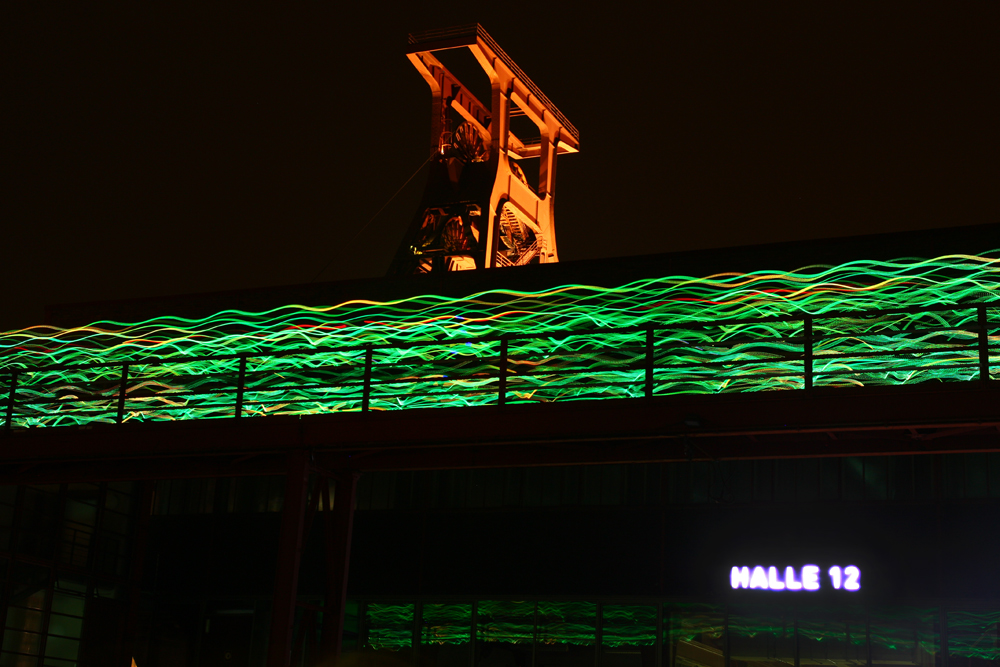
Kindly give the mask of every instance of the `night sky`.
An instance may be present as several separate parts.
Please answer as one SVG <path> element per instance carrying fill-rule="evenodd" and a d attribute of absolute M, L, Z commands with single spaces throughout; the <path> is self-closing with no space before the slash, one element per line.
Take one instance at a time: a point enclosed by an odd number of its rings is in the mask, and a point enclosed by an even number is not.
<path fill-rule="evenodd" d="M 177 3 L 134 3 L 116 8 L 7 6 L 0 17 L 4 70 L 0 264 L 0 330 L 41 323 L 44 305 L 383 276 L 417 205 L 425 181 L 421 173 L 360 234 L 356 233 L 425 160 L 429 142 L 430 90 L 404 56 L 407 32 L 480 22 L 581 132 L 581 153 L 560 158 L 556 191 L 558 247 L 562 261 L 1000 221 L 1000 2 L 932 3 L 688 3 L 639 12 L 633 3 L 364 3 L 229 10 Z"/>

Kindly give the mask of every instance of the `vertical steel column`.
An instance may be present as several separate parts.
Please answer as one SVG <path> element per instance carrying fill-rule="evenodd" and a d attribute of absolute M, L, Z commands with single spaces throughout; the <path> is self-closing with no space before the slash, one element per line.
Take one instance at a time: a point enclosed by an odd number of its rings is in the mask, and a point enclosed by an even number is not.
<path fill-rule="evenodd" d="M 138 483 L 140 487 L 140 499 L 133 529 L 131 558 L 129 578 L 128 609 L 125 627 L 122 656 L 119 661 L 121 667 L 131 667 L 132 656 L 137 653 L 138 615 L 149 522 L 151 516 L 155 482 L 144 481 Z"/>
<path fill-rule="evenodd" d="M 813 389 L 813 321 L 811 315 L 806 315 L 803 319 L 803 358 L 804 366 L 803 373 L 804 383 L 803 387 L 806 391 Z"/>
<path fill-rule="evenodd" d="M 656 604 L 656 631 L 655 648 L 654 667 L 663 667 L 664 663 L 663 658 L 663 642 L 664 626 L 663 605 L 659 600 Z"/>
<path fill-rule="evenodd" d="M 422 634 L 422 610 L 423 604 L 421 600 L 417 600 L 414 605 L 413 628 L 411 643 L 412 642 L 410 663 L 416 665 L 420 665 L 420 657 Z"/>
<path fill-rule="evenodd" d="M 728 603 L 725 607 L 724 612 L 723 657 L 724 667 L 731 667 L 731 651 L 730 640 L 729 623 L 730 609 Z"/>
<path fill-rule="evenodd" d="M 334 501 L 332 512 L 325 512 L 324 548 L 326 553 L 326 597 L 324 609 L 321 652 L 322 660 L 334 662 L 338 660 L 341 652 L 345 612 L 356 488 L 360 473 L 346 470 L 335 477 Z"/>
<path fill-rule="evenodd" d="M 39 635 L 39 639 L 37 651 L 39 655 L 47 655 L 46 646 L 48 639 L 52 611 L 54 587 L 56 579 L 55 562 L 48 566 L 48 574 Z M 68 491 L 68 484 L 59 484 L 57 507 L 58 516 L 65 516 Z M 121 646 L 117 644 L 111 651 L 120 650 Z M 121 667 L 122 662 L 120 658 L 114 661 Z M 94 528 L 99 529 L 99 525 Z"/>
<path fill-rule="evenodd" d="M 14 371 L 11 374 L 6 411 L 5 429 L 9 431 L 12 429 L 13 413 L 16 397 L 16 393 L 18 377 L 18 372 Z"/>
<path fill-rule="evenodd" d="M 801 663 L 798 618 L 797 607 L 793 606 L 792 608 L 793 618 L 793 659 L 794 667 L 800 667 Z M 872 667 L 869 664 L 868 667 Z"/>
<path fill-rule="evenodd" d="M 990 376 L 988 326 L 986 307 L 982 305 L 977 308 L 978 332 L 978 345 L 979 367 L 980 380 L 983 382 L 989 382 Z"/>
<path fill-rule="evenodd" d="M 373 356 L 373 347 L 370 345 L 365 348 L 365 362 L 363 380 L 362 412 L 369 411 L 371 391 Z"/>
<path fill-rule="evenodd" d="M 310 462 L 310 452 L 301 449 L 290 451 L 287 456 L 286 486 L 279 538 L 279 546 L 275 577 L 270 637 L 266 667 L 290 667 L 299 569 L 303 538 Z"/>
<path fill-rule="evenodd" d="M 235 418 L 242 418 L 242 413 L 244 400 L 245 382 L 247 359 L 247 355 L 240 355 L 239 360 L 239 365 L 235 411 Z"/>
<path fill-rule="evenodd" d="M 116 423 L 119 424 L 123 423 L 125 407 L 125 401 L 128 378 L 129 363 L 124 363 L 122 367 L 122 371 L 118 395 Z"/>
<path fill-rule="evenodd" d="M 470 658 L 469 667 L 476 667 L 477 661 L 477 635 L 478 613 L 478 605 L 476 600 L 472 600 L 471 608 L 470 648 Z"/>
<path fill-rule="evenodd" d="M 368 640 L 367 613 L 368 603 L 359 601 L 358 608 L 358 650 L 363 650 L 367 648 Z"/>
<path fill-rule="evenodd" d="M 865 604 L 865 639 L 866 661 L 866 667 L 872 667 L 871 635 L 870 620 L 869 605 Z"/>
<path fill-rule="evenodd" d="M 949 650 L 949 643 L 946 607 L 942 606 L 939 611 L 940 637 L 940 667 L 948 667 L 950 661 Z"/>
<path fill-rule="evenodd" d="M 536 600 L 533 607 L 533 624 L 532 639 L 531 660 L 530 667 L 534 667 L 537 663 L 538 624 L 538 601 Z"/>
<path fill-rule="evenodd" d="M 506 402 L 507 371 L 508 367 L 508 340 L 506 336 L 502 336 L 500 343 L 500 359 L 498 365 L 498 405 L 503 406 Z"/>
<path fill-rule="evenodd" d="M 645 370 L 645 398 L 652 398 L 653 394 L 654 384 L 654 330 L 652 327 L 646 330 L 646 347 Z"/>

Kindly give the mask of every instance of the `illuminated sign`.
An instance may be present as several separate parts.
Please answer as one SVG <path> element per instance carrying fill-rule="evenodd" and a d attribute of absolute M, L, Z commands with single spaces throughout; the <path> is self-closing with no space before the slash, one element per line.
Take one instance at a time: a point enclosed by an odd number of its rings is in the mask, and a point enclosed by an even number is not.
<path fill-rule="evenodd" d="M 734 566 L 731 570 L 731 588 L 736 589 L 754 589 L 778 591 L 782 590 L 795 591 L 818 591 L 827 583 L 834 589 L 854 592 L 860 590 L 861 570 L 852 564 L 845 567 L 834 565 L 827 570 L 827 579 L 821 578 L 821 568 L 816 565 L 805 565 L 798 569 L 792 566 L 787 566 L 781 570 L 775 566 L 764 567 L 759 565 L 754 567 L 744 566 Z"/>

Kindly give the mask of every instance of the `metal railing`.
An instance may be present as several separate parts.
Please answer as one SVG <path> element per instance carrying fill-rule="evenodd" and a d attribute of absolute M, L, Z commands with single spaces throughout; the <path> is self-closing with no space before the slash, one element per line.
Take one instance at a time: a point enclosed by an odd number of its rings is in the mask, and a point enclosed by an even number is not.
<path fill-rule="evenodd" d="M 3 429 L 99 423 L 321 413 L 544 402 L 778 390 L 812 390 L 823 387 L 917 384 L 928 381 L 989 382 L 991 369 L 1000 366 L 1000 334 L 991 341 L 990 332 L 999 328 L 1000 304 L 968 304 L 691 323 L 513 333 L 485 337 L 263 351 L 199 357 L 137 358 L 129 360 L 23 368 L 4 373 L 7 390 Z"/>

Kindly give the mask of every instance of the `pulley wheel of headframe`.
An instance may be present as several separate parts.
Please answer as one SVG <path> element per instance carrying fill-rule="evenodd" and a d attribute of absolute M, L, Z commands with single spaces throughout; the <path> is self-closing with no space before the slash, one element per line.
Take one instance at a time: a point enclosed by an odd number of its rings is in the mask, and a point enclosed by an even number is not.
<path fill-rule="evenodd" d="M 517 213 L 514 206 L 509 202 L 505 202 L 501 208 L 498 217 L 498 224 L 500 232 L 500 241 L 504 247 L 499 249 L 497 256 L 498 266 L 510 266 L 527 264 L 539 253 L 538 240 L 536 234 L 521 218 Z"/>
<path fill-rule="evenodd" d="M 483 162 L 489 159 L 489 147 L 487 140 L 476 126 L 466 120 L 460 124 L 453 133 L 453 148 L 460 158 L 466 162 Z"/>

